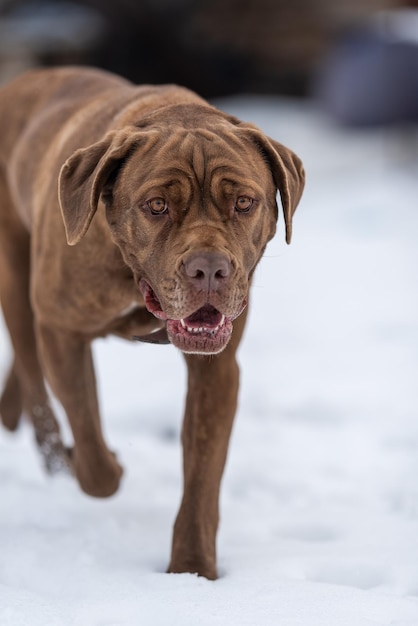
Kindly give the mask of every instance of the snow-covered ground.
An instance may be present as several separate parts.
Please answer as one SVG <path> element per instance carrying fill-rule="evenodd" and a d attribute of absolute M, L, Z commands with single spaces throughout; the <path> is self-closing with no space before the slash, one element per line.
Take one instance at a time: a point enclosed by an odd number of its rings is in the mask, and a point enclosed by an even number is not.
<path fill-rule="evenodd" d="M 346 132 L 335 128 L 306 104 L 271 98 L 236 98 L 220 102 L 221 107 L 261 126 L 267 133 L 293 148 L 304 160 L 308 175 L 307 189 L 294 221 L 294 241 L 289 248 L 284 243 L 282 223 L 260 266 L 254 286 L 250 321 L 240 353 L 242 376 L 240 403 L 222 490 L 222 513 L 218 544 L 221 579 L 213 583 L 192 575 L 166 575 L 172 527 L 181 489 L 179 433 L 185 385 L 182 357 L 173 347 L 134 345 L 111 339 L 98 342 L 95 349 L 106 435 L 127 469 L 120 493 L 102 502 L 84 496 L 69 478 L 44 476 L 27 424 L 14 436 L 0 431 L 0 626 L 30 626 L 418 626 L 418 202 L 418 152 L 413 133 L 393 131 Z M 0 329 L 0 380 L 5 375 L 11 353 L 3 325 Z"/>

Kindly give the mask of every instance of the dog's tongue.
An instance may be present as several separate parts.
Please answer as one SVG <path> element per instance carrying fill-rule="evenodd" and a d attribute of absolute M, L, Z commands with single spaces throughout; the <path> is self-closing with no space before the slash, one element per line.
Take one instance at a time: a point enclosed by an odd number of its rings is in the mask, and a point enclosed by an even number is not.
<path fill-rule="evenodd" d="M 223 318 L 222 314 L 215 308 L 211 305 L 207 304 L 185 319 L 181 320 L 183 327 L 194 328 L 204 328 L 209 329 L 215 328 L 222 322 Z"/>

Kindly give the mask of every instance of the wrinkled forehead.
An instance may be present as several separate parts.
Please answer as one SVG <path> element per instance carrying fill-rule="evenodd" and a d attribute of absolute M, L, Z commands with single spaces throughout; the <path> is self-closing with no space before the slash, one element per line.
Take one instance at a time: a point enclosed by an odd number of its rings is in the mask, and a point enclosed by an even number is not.
<path fill-rule="evenodd" d="M 262 189 L 273 185 L 273 179 L 269 168 L 258 148 L 247 139 L 232 131 L 225 132 L 221 127 L 213 129 L 176 129 L 172 132 L 162 132 L 160 136 L 149 151 L 141 167 L 146 177 L 158 178 L 182 176 L 194 181 L 202 188 L 207 184 L 212 184 L 222 180 L 240 185 L 251 184 Z"/>

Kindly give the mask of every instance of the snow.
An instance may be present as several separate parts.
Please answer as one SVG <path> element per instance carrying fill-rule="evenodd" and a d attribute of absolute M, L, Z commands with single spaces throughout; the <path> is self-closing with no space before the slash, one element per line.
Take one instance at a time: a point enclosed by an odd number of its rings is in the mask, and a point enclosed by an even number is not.
<path fill-rule="evenodd" d="M 43 472 L 27 423 L 14 436 L 0 430 L 0 626 L 158 626 L 167 624 L 249 626 L 417 626 L 418 622 L 418 298 L 417 292 L 418 178 L 418 148 L 412 129 L 346 131 L 334 127 L 309 104 L 278 98 L 238 97 L 218 102 L 221 107 L 262 127 L 266 133 L 294 149 L 306 163 L 308 186 L 294 221 L 294 241 L 288 248 L 284 242 L 283 221 L 259 268 L 254 285 L 250 319 L 240 353 L 242 377 L 240 400 L 222 491 L 218 552 L 220 579 L 214 583 L 190 574 L 166 575 L 172 527 L 181 492 L 180 422 L 185 391 L 185 373 L 181 356 L 172 346 L 148 346 L 107 339 L 95 344 L 105 434 L 126 468 L 121 490 L 111 499 L 100 501 L 84 496 L 68 476 L 47 477 Z M 0 380 L 5 377 L 11 352 L 3 325 L 0 329 Z"/>

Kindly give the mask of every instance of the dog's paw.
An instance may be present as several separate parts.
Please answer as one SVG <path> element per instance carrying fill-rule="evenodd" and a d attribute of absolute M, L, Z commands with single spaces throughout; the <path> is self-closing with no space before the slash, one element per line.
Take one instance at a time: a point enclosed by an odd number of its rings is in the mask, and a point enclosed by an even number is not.
<path fill-rule="evenodd" d="M 101 498 L 108 497 L 114 494 L 118 489 L 123 472 L 122 468 L 118 462 L 115 454 L 110 452 L 100 457 L 89 456 L 88 458 L 84 458 L 77 453 L 77 449 L 73 449 L 72 460 L 74 472 L 81 488 L 85 493 L 91 496 Z"/>
<path fill-rule="evenodd" d="M 199 558 L 193 558 L 189 559 L 185 557 L 181 557 L 177 558 L 172 558 L 166 573 L 188 573 L 195 574 L 199 576 L 207 578 L 209 580 L 216 580 L 218 576 L 215 562 L 211 559 Z"/>

